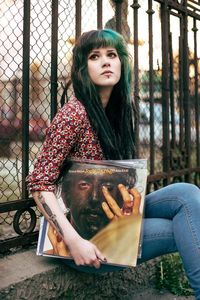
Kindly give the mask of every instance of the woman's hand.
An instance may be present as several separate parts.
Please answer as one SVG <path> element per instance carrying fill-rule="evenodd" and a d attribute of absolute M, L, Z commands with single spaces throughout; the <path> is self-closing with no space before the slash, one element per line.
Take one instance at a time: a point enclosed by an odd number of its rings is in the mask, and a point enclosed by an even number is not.
<path fill-rule="evenodd" d="M 70 247 L 70 252 L 76 264 L 77 265 L 81 265 L 94 266 L 95 268 L 99 268 L 102 260 L 103 261 L 106 262 L 106 259 L 94 244 L 91 243 L 91 242 L 80 237 L 71 243 L 69 249 Z"/>
<path fill-rule="evenodd" d="M 118 205 L 115 200 L 111 195 L 106 187 L 103 187 L 102 191 L 106 200 L 107 201 L 102 203 L 102 207 L 107 217 L 111 220 L 115 220 L 125 215 L 131 215 L 129 214 L 135 215 L 139 215 L 140 213 L 141 194 L 134 187 L 128 190 L 126 188 L 123 184 L 119 184 L 118 187 L 121 193 L 123 200 L 123 206 L 121 209 Z"/>
<path fill-rule="evenodd" d="M 64 242 L 62 238 L 60 238 L 55 229 L 50 225 L 49 224 L 48 235 L 49 239 L 53 247 L 53 253 L 54 255 L 65 256 L 72 256 L 77 266 L 78 265 L 83 265 L 94 266 L 95 268 L 99 268 L 100 266 L 100 262 L 102 261 L 106 261 L 105 257 L 102 254 L 95 245 L 88 241 L 80 237 L 74 239 L 76 240 L 71 241 L 69 249 L 67 247 Z"/>
<path fill-rule="evenodd" d="M 106 261 L 102 254 L 95 245 L 88 241 L 81 238 L 74 228 L 68 220 L 60 207 L 56 198 L 53 192 L 45 192 L 34 192 L 33 196 L 38 206 L 46 218 L 49 222 L 50 226 L 49 227 L 48 236 L 53 248 L 53 252 L 55 255 L 66 256 L 72 256 L 72 257 L 77 265 L 89 265 L 99 269 L 101 261 Z"/>

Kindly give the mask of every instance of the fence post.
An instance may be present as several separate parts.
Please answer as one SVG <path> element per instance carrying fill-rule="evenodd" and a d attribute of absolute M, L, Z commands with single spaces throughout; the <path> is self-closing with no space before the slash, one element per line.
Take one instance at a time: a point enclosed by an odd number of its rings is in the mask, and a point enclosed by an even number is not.
<path fill-rule="evenodd" d="M 58 87 L 57 80 L 57 66 L 58 46 L 58 0 L 52 0 L 52 23 L 51 42 L 51 50 L 52 48 L 51 55 L 51 121 L 55 115 L 57 111 L 57 85 Z"/>
<path fill-rule="evenodd" d="M 170 90 L 169 81 L 169 12 L 167 2 L 165 1 L 161 6 L 161 18 L 162 40 L 162 109 L 163 131 L 163 150 L 162 148 L 163 156 L 163 170 L 164 172 L 168 172 L 170 168 L 170 154 L 169 131 L 169 94 Z M 164 179 L 164 185 L 170 184 L 169 183 L 169 179 L 168 177 L 165 181 Z"/>
<path fill-rule="evenodd" d="M 23 67 L 22 74 L 22 198 L 24 199 L 28 198 L 28 193 L 25 179 L 29 172 L 29 76 L 30 54 L 30 0 L 26 0 L 28 1 L 24 1 L 24 9 L 23 32 L 23 64 L 22 69 Z"/>

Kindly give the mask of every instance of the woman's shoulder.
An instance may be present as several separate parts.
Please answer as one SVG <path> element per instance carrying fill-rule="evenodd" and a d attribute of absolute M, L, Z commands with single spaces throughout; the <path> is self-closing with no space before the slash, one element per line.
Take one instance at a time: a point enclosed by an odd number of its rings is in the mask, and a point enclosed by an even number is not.
<path fill-rule="evenodd" d="M 86 116 L 86 111 L 84 106 L 83 105 L 77 98 L 74 97 L 72 98 L 65 104 L 64 105 L 61 109 L 62 113 L 67 113 L 68 115 L 71 111 L 72 114 L 76 114 L 80 116 L 82 116 L 80 115 Z"/>
<path fill-rule="evenodd" d="M 81 103 L 81 102 L 76 99 L 77 98 L 73 98 L 71 99 L 59 109 L 57 113 L 53 119 L 50 126 L 50 131 L 52 128 L 66 126 L 67 122 L 69 126 L 77 126 L 78 124 L 82 126 L 86 125 L 88 122 L 87 114 L 85 108 Z"/>

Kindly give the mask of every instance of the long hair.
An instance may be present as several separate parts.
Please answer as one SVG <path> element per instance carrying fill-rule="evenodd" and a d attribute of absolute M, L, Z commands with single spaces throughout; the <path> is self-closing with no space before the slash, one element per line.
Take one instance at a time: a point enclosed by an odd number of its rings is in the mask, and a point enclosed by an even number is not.
<path fill-rule="evenodd" d="M 71 74 L 73 87 L 76 98 L 84 105 L 90 122 L 98 137 L 106 159 L 128 159 L 134 157 L 134 145 L 133 122 L 133 105 L 131 99 L 131 66 L 126 44 L 122 36 L 118 33 L 110 29 L 104 29 L 102 30 L 94 30 L 83 33 L 76 43 L 76 44 L 73 50 L 73 60 Z M 87 62 L 89 53 L 95 48 L 99 48 L 101 47 L 112 47 L 116 49 L 121 63 L 121 77 L 118 83 L 114 86 L 106 109 L 103 108 L 97 88 L 91 80 L 88 74 Z"/>

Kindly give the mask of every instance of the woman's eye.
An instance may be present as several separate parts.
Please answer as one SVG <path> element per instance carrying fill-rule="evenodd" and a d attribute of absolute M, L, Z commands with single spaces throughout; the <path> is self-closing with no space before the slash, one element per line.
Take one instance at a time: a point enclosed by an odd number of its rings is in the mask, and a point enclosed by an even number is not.
<path fill-rule="evenodd" d="M 99 57 L 98 56 L 97 54 L 93 54 L 89 56 L 89 59 L 91 60 L 95 60 Z"/>
<path fill-rule="evenodd" d="M 112 52 L 107 55 L 111 58 L 113 58 L 117 57 L 117 54 L 115 52 Z"/>

